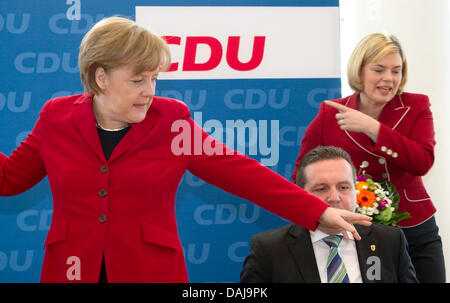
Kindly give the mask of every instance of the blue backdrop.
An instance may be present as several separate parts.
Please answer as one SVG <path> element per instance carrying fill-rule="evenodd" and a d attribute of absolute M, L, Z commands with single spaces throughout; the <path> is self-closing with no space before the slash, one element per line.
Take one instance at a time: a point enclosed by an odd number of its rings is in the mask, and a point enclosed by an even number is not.
<path fill-rule="evenodd" d="M 84 34 L 98 21 L 104 17 L 119 15 L 135 18 L 137 6 L 247 6 L 338 7 L 339 1 L 302 0 L 290 1 L 171 1 L 133 0 L 127 1 L 93 0 L 53 0 L 39 1 L 0 1 L 0 151 L 9 156 L 34 126 L 43 105 L 46 101 L 57 96 L 83 93 L 77 62 L 79 45 Z M 183 100 L 189 107 L 195 120 L 204 127 L 219 122 L 225 125 L 227 120 L 241 120 L 257 124 L 260 138 L 273 131 L 277 132 L 279 151 L 272 150 L 273 160 L 269 167 L 286 178 L 290 178 L 305 128 L 314 117 L 321 101 L 340 97 L 340 77 L 291 78 L 259 77 L 242 79 L 201 79 L 159 80 L 157 84 L 157 95 L 172 97 Z M 176 203 L 178 226 L 191 282 L 238 282 L 243 260 L 249 251 L 249 240 L 253 234 L 288 223 L 247 201 L 236 197 L 209 185 L 187 172 L 179 187 Z M 52 210 L 52 198 L 47 179 L 29 191 L 17 196 L 0 198 L 0 282 L 38 282 L 44 253 L 43 243 L 51 222 Z M 265 159 L 268 155 L 251 154 L 247 145 L 246 154 L 258 160 Z M 291 35 L 296 36 L 299 30 L 310 31 L 315 29 L 293 29 Z M 263 129 L 261 121 L 268 121 L 267 131 Z M 333 58 L 338 66 L 339 56 L 337 52 Z"/>

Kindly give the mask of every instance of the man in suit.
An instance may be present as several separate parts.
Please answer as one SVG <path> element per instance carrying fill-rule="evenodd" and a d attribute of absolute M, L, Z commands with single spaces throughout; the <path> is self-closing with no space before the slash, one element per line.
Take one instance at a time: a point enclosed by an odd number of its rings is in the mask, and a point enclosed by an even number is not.
<path fill-rule="evenodd" d="M 311 232 L 295 224 L 290 224 L 285 226 L 258 234 L 252 237 L 250 252 L 245 261 L 241 274 L 241 282 L 279 283 L 302 282 L 330 283 L 335 282 L 349 282 L 353 283 L 362 282 L 418 282 L 415 273 L 410 257 L 407 252 L 407 243 L 404 235 L 400 228 L 376 224 L 369 227 L 355 225 L 356 229 L 360 233 L 362 240 L 356 241 L 350 235 L 349 240 L 338 236 L 330 237 L 322 231 Z M 356 171 L 347 152 L 337 147 L 331 146 L 319 146 L 306 153 L 299 165 L 296 184 L 328 203 L 332 207 L 354 211 L 356 204 Z"/>

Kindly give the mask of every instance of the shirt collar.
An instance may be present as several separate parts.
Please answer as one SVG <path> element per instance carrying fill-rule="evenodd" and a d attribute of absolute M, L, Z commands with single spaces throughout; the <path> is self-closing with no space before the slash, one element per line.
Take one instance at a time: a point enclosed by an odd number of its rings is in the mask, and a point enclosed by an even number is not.
<path fill-rule="evenodd" d="M 328 236 L 330 235 L 328 234 L 323 232 L 317 229 L 316 231 L 310 231 L 311 240 L 313 244 L 319 241 Z M 347 233 L 348 235 L 350 240 L 354 241 L 354 238 L 352 234 L 348 232 Z M 340 235 L 342 235 L 342 233 L 337 234 Z M 345 238 L 342 239 L 345 240 Z"/>

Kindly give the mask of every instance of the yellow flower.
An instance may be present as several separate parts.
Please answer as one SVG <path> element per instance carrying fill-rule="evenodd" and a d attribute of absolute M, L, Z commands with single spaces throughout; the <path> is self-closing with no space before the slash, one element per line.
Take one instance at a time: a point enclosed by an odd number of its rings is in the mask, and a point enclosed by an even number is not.
<path fill-rule="evenodd" d="M 360 190 L 367 189 L 368 187 L 368 183 L 362 181 L 358 181 L 360 182 L 357 182 L 356 186 L 356 190 Z"/>

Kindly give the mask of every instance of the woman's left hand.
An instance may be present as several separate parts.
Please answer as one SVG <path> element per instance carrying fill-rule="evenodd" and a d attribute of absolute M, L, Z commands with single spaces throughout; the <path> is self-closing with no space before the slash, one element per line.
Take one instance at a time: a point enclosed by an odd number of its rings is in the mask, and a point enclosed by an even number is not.
<path fill-rule="evenodd" d="M 335 116 L 338 124 L 341 130 L 346 130 L 354 132 L 364 133 L 369 137 L 375 142 L 377 142 L 380 126 L 380 122 L 373 118 L 357 110 L 355 110 L 335 102 L 330 101 L 326 100 L 328 101 L 324 101 L 326 105 L 333 107 L 339 111 Z"/>

